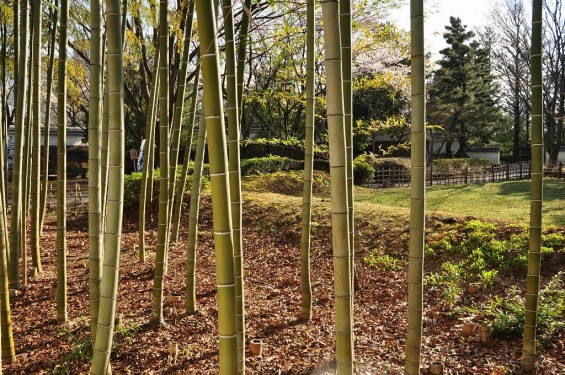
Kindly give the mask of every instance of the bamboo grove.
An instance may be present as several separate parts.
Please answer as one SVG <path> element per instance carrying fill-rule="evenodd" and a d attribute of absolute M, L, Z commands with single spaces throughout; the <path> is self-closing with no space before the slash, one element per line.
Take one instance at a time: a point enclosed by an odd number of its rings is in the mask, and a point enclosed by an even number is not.
<path fill-rule="evenodd" d="M 151 6 L 156 20 L 154 40 L 142 52 L 149 63 L 143 70 L 145 108 L 138 114 L 146 120 L 139 202 L 139 240 L 137 246 L 139 262 L 154 262 L 152 304 L 149 322 L 159 326 L 168 322 L 163 306 L 170 245 L 186 247 L 185 303 L 187 315 L 197 313 L 196 287 L 199 205 L 202 177 L 208 172 L 211 187 L 218 312 L 219 374 L 244 374 L 246 359 L 245 267 L 246 261 L 240 155 L 243 114 L 245 110 L 246 54 L 253 47 L 249 35 L 255 9 L 265 5 L 253 2 L 189 0 L 179 3 L 181 17 L 171 18 L 169 0 Z M 56 81 L 57 127 L 57 242 L 56 319 L 61 322 L 68 320 L 67 289 L 67 147 L 68 53 L 78 51 L 68 43 L 69 1 L 14 0 L 14 157 L 10 175 L 0 166 L 0 318 L 2 361 L 10 364 L 16 357 L 10 307 L 10 290 L 20 290 L 42 270 L 40 238 L 46 213 L 52 86 Z M 142 39 L 145 30 L 138 1 L 94 0 L 89 2 L 88 177 L 88 271 L 92 348 L 91 374 L 109 374 L 117 301 L 124 204 L 124 181 L 126 157 L 126 121 L 124 107 L 132 94 L 124 89 L 124 51 L 130 34 Z M 322 24 L 326 98 L 329 154 L 335 317 L 335 355 L 338 375 L 355 373 L 354 301 L 356 288 L 353 165 L 353 130 L 352 25 L 355 21 L 350 0 L 307 0 L 299 9 L 305 12 L 306 68 L 305 93 L 303 197 L 299 268 L 301 289 L 300 321 L 312 320 L 314 294 L 310 277 L 310 243 L 312 230 L 312 192 L 315 137 L 316 73 L 316 24 Z M 405 374 L 419 374 L 422 362 L 423 282 L 425 228 L 426 141 L 424 19 L 423 0 L 411 0 L 411 180 L 407 323 Z M 522 365 L 526 371 L 535 368 L 537 299 L 539 291 L 543 165 L 543 134 L 541 1 L 533 1 L 532 38 L 532 187 L 530 241 Z M 146 225 L 157 219 L 157 243 L 153 250 L 146 243 Z M 188 217 L 188 241 L 183 245 L 181 234 L 181 217 Z M 189 171 L 192 183 L 188 211 L 183 202 Z M 153 218 L 153 191 L 159 189 L 157 218 Z M 26 244 L 28 215 L 30 219 L 31 246 L 28 251 Z M 0 163 L 4 164 L 7 153 L 3 142 L 0 146 Z M 156 161 L 159 166 L 159 185 L 153 186 Z M 47 94 L 42 93 L 42 78 L 46 77 Z M 204 171 L 204 160 L 209 160 L 209 172 Z M 47 135 L 41 145 L 41 130 Z M 8 129 L 0 127 L 4 138 Z M 48 39 L 47 48 L 41 42 Z"/>

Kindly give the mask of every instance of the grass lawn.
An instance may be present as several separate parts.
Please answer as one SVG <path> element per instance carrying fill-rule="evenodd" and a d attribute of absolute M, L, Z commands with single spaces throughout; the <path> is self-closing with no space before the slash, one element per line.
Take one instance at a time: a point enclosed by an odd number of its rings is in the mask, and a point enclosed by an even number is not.
<path fill-rule="evenodd" d="M 530 180 L 498 183 L 492 183 L 462 186 L 434 187 L 427 187 L 427 201 L 426 208 L 431 215 L 435 212 L 474 216 L 478 218 L 501 220 L 520 223 L 528 223 L 529 216 Z M 565 182 L 548 178 L 544 183 L 544 224 L 550 224 L 565 225 Z M 356 191 L 356 202 L 368 202 L 385 206 L 409 208 L 410 188 L 367 189 L 361 188 Z"/>

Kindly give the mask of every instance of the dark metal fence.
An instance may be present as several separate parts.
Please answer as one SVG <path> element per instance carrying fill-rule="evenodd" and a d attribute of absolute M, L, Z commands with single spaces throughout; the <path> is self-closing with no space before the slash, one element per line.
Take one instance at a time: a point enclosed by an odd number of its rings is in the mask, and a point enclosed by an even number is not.
<path fill-rule="evenodd" d="M 530 163 L 513 163 L 509 164 L 457 168 L 449 167 L 427 167 L 426 176 L 428 186 L 445 185 L 459 185 L 529 179 L 531 171 Z M 374 176 L 373 181 L 368 187 L 380 188 L 410 186 L 410 171 L 402 167 L 396 168 L 376 169 Z M 544 169 L 544 176 L 562 179 L 560 178 L 565 178 L 565 172 L 563 169 L 563 163 L 552 165 L 546 165 Z"/>

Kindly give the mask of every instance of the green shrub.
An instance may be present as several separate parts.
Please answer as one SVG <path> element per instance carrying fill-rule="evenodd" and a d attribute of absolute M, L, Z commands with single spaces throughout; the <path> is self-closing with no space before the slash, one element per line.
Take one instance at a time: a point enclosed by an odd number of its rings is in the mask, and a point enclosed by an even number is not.
<path fill-rule="evenodd" d="M 355 159 L 353 165 L 353 169 L 354 183 L 357 185 L 369 184 L 373 181 L 375 170 L 370 164 L 362 160 Z"/>
<path fill-rule="evenodd" d="M 141 188 L 141 182 L 142 172 L 135 172 L 124 177 L 124 208 L 135 208 L 139 207 L 139 199 Z M 158 199 L 159 193 L 159 183 L 160 171 L 157 167 L 154 172 L 153 181 L 153 197 L 147 199 L 153 200 Z M 193 169 L 191 165 L 188 171 L 187 182 L 185 185 L 185 193 L 190 192 L 192 181 L 192 173 Z M 203 189 L 207 187 L 209 183 L 209 180 L 207 176 L 208 170 L 205 164 L 203 175 L 201 181 Z M 182 172 L 182 166 L 178 166 L 177 169 L 177 185 L 178 187 L 179 178 Z"/>
<path fill-rule="evenodd" d="M 400 264 L 401 259 L 388 255 L 389 254 L 379 255 L 378 249 L 373 249 L 369 254 L 364 257 L 364 261 L 370 266 L 375 267 L 380 271 L 399 270 L 402 268 Z"/>
<path fill-rule="evenodd" d="M 369 163 L 375 170 L 380 169 L 403 169 L 409 171 L 411 167 L 411 163 L 410 158 L 392 157 L 385 157 L 379 156 L 371 153 L 359 155 L 356 159 Z"/>
<path fill-rule="evenodd" d="M 313 163 L 313 169 L 316 170 L 328 172 L 330 171 L 329 162 L 329 160 L 323 159 L 315 159 Z"/>
<path fill-rule="evenodd" d="M 548 284 L 544 288 L 540 290 L 539 298 L 537 322 L 541 344 L 548 343 L 554 335 L 565 328 L 565 298 L 564 279 L 565 273 L 562 271 L 552 277 Z M 523 332 L 524 318 L 524 303 L 521 291 L 517 288 L 511 288 L 508 297 L 503 299 L 497 296 L 488 302 L 488 307 L 485 311 L 485 315 L 491 318 L 491 326 L 493 337 L 506 338 L 520 338 Z"/>
<path fill-rule="evenodd" d="M 241 160 L 241 175 L 245 176 L 253 174 L 261 174 L 272 173 L 280 171 L 295 170 L 303 169 L 304 165 L 303 161 L 291 159 L 290 158 L 270 155 L 271 156 L 255 158 Z"/>

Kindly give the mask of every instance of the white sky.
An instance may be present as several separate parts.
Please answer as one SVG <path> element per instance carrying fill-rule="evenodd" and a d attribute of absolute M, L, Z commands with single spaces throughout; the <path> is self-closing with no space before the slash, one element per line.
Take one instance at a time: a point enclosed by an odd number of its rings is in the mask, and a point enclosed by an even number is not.
<path fill-rule="evenodd" d="M 481 28 L 487 24 L 488 14 L 491 8 L 491 2 L 494 0 L 424 0 L 424 10 L 426 15 L 425 24 L 425 37 L 426 47 L 431 53 L 434 60 L 439 58 L 439 51 L 444 48 L 446 45 L 442 36 L 445 30 L 445 26 L 449 24 L 449 16 L 459 17 L 468 30 L 474 30 L 477 28 Z M 391 12 L 390 18 L 396 21 L 399 27 L 406 30 L 410 30 L 410 21 L 409 0 L 406 0 L 406 4 L 400 8 Z"/>

